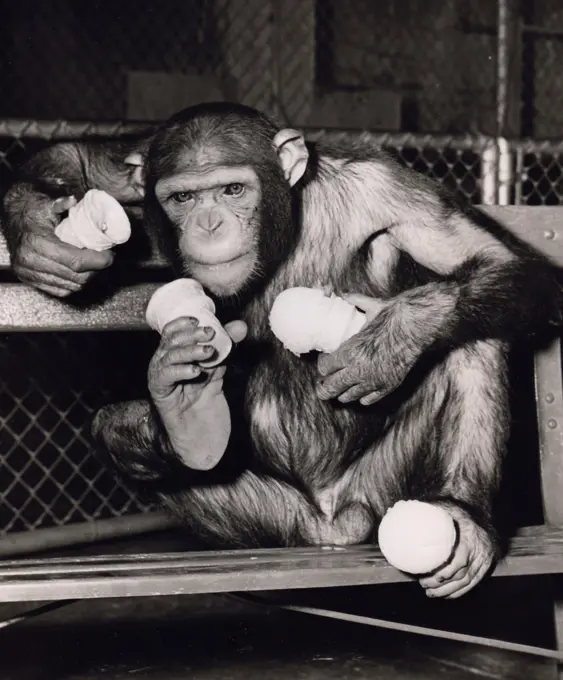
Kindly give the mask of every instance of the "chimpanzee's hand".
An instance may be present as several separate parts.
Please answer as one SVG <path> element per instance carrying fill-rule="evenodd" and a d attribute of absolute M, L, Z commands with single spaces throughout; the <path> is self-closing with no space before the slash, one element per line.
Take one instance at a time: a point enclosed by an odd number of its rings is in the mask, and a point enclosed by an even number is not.
<path fill-rule="evenodd" d="M 182 317 L 167 324 L 162 331 L 161 342 L 149 365 L 148 384 L 152 399 L 168 435 L 172 447 L 188 466 L 197 469 L 207 469 L 215 464 L 224 451 L 230 434 L 230 420 L 228 406 L 222 393 L 223 379 L 226 369 L 225 365 L 204 369 L 197 362 L 209 360 L 213 353 L 212 345 L 198 344 L 213 339 L 214 329 L 198 327 L 198 319 Z M 246 323 L 236 320 L 224 327 L 234 343 L 242 341 L 247 333 Z"/>
<path fill-rule="evenodd" d="M 108 267 L 113 263 L 114 255 L 112 251 L 98 252 L 92 250 L 77 248 L 63 242 L 55 235 L 54 230 L 60 221 L 61 214 L 67 211 L 77 201 L 72 197 L 47 202 L 33 215 L 33 219 L 21 233 L 11 258 L 11 266 L 16 276 L 23 282 L 53 296 L 62 298 L 82 289 L 89 279 L 98 271 Z"/>
<path fill-rule="evenodd" d="M 320 376 L 317 382 L 317 394 L 320 399 L 326 400 L 338 397 L 339 402 L 346 403 L 359 399 L 363 405 L 373 404 L 397 388 L 402 382 L 419 357 L 422 349 L 412 342 L 408 342 L 396 333 L 397 329 L 392 321 L 392 312 L 389 302 L 361 295 L 346 295 L 347 300 L 366 312 L 367 323 L 358 333 L 345 342 L 335 351 L 330 354 L 321 354 L 318 359 L 318 368 Z"/>

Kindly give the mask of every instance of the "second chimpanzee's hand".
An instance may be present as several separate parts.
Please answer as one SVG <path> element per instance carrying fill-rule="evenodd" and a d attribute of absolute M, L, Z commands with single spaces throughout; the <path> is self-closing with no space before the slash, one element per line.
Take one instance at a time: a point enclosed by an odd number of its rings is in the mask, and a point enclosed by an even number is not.
<path fill-rule="evenodd" d="M 395 329 L 384 309 L 390 306 L 388 302 L 360 295 L 347 295 L 347 300 L 366 312 L 367 323 L 358 333 L 345 342 L 335 351 L 329 354 L 321 354 L 318 359 L 318 368 L 320 376 L 317 382 L 317 395 L 324 400 L 336 398 L 343 403 L 359 400 L 364 405 L 371 405 L 393 391 L 401 384 L 420 355 L 421 350 L 412 343 L 401 342 L 401 338 L 394 334 Z"/>
<path fill-rule="evenodd" d="M 21 281 L 53 296 L 63 298 L 82 289 L 90 278 L 98 271 L 108 267 L 113 263 L 114 255 L 111 251 L 99 252 L 87 249 L 80 249 L 62 242 L 53 232 L 60 219 L 60 214 L 66 211 L 76 201 L 71 197 L 47 203 L 35 217 L 34 224 L 23 230 L 12 253 L 11 262 L 12 270 Z"/>

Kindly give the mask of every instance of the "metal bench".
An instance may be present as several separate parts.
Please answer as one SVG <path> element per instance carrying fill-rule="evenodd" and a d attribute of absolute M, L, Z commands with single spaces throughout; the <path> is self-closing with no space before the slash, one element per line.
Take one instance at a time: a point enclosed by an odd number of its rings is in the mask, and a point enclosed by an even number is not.
<path fill-rule="evenodd" d="M 120 597 L 329 587 L 389 583 L 407 580 L 406 576 L 389 566 L 374 546 L 353 547 L 193 552 L 166 554 L 115 555 L 73 558 L 4 560 L 0 562 L 0 601 L 37 601 L 85 598 Z M 508 555 L 496 568 L 494 577 L 562 573 L 563 569 L 563 389 L 560 339 L 556 339 L 535 354 L 536 407 L 541 461 L 541 487 L 545 525 L 523 528 L 513 537 Z M 0 332 L 145 330 L 144 311 L 150 295 L 159 284 L 145 281 L 126 286 L 104 301 L 82 309 L 46 296 L 19 283 L 0 283 Z M 557 263 L 563 266 L 563 209 L 555 207 L 488 206 L 482 210 Z M 563 651 L 563 604 L 563 600 L 554 602 L 558 648 Z M 139 272 L 166 266 L 163 260 L 153 255 L 139 263 Z M 9 268 L 9 259 L 3 242 L 0 246 L 0 268 Z"/>

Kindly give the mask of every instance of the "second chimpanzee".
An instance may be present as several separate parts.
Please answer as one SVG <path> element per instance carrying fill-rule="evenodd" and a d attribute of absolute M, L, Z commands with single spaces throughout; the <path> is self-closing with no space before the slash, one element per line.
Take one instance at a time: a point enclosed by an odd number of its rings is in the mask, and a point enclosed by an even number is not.
<path fill-rule="evenodd" d="M 107 192 L 119 201 L 132 216 L 140 212 L 144 191 L 143 167 L 146 150 L 152 131 L 148 130 L 114 140 L 96 140 L 65 142 L 49 146 L 32 156 L 19 170 L 15 181 L 5 195 L 0 216 L 2 229 L 7 241 L 13 270 L 20 280 L 56 297 L 66 297 L 80 290 L 95 273 L 110 266 L 115 258 L 112 251 L 97 252 L 92 250 L 80 249 L 62 242 L 55 235 L 54 230 L 70 207 L 82 198 L 89 189 L 99 189 Z"/>

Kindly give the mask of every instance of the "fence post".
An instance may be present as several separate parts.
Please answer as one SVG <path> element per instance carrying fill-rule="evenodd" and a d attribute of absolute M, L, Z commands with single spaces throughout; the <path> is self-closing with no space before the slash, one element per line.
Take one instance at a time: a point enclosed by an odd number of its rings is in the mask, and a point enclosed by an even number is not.
<path fill-rule="evenodd" d="M 482 194 L 481 199 L 481 203 L 485 205 L 496 205 L 498 196 L 498 178 L 497 165 L 498 151 L 496 141 L 490 141 L 483 149 L 481 155 L 481 188 Z"/>

